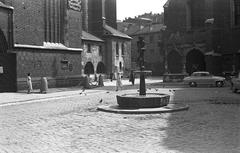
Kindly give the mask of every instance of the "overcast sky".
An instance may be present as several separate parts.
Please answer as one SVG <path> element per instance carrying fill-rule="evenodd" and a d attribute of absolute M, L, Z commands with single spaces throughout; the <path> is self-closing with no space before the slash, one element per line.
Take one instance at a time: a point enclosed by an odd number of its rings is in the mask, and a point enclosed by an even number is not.
<path fill-rule="evenodd" d="M 163 12 L 163 6 L 166 2 L 168 0 L 117 0 L 117 18 L 118 20 L 122 20 L 126 18 L 124 17 L 132 17 L 137 16 L 142 14 L 151 12 L 152 11 L 154 13 L 159 13 Z"/>

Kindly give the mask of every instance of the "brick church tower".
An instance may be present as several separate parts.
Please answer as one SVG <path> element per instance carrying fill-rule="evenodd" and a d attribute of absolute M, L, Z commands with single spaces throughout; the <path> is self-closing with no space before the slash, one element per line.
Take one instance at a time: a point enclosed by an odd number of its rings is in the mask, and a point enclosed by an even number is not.
<path fill-rule="evenodd" d="M 103 33 L 103 25 L 105 21 L 106 23 L 106 24 L 116 29 L 117 28 L 116 17 L 116 0 L 84 0 L 82 1 L 83 19 L 83 29 L 86 31 L 99 37 L 102 37 Z"/>

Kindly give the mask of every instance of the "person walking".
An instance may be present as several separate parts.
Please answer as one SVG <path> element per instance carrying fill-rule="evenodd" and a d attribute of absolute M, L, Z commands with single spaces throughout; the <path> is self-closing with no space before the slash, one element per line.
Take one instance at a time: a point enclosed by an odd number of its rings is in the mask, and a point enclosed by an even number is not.
<path fill-rule="evenodd" d="M 119 89 L 119 88 L 122 89 L 122 85 L 121 76 L 119 72 L 117 72 L 116 81 L 116 91 L 120 90 Z"/>
<path fill-rule="evenodd" d="M 31 74 L 29 72 L 27 75 L 27 83 L 28 89 L 27 93 L 30 94 L 31 93 L 33 89 L 32 85 Z"/>
<path fill-rule="evenodd" d="M 111 71 L 110 76 L 110 80 L 112 83 L 113 79 L 113 73 Z"/>
<path fill-rule="evenodd" d="M 135 76 L 133 70 L 131 70 L 129 78 L 129 81 L 133 83 L 131 84 L 134 85 L 135 80 Z"/>

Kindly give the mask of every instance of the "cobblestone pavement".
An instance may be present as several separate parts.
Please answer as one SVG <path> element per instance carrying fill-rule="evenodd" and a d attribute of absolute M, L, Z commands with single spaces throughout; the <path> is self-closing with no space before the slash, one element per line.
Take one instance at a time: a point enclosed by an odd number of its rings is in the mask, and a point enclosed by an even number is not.
<path fill-rule="evenodd" d="M 96 107 L 100 105 L 111 104 L 116 104 L 115 95 L 132 92 L 136 92 L 136 89 L 132 89 L 116 92 L 109 89 L 99 88 L 105 92 L 101 94 L 77 95 L 59 99 L 43 100 L 42 102 L 0 107 L 0 153 L 93 153 L 105 152 L 110 153 L 118 152 L 129 153 L 211 153 L 239 153 L 240 147 L 240 95 L 231 93 L 230 88 L 174 88 L 161 88 L 156 87 L 149 87 L 148 92 L 158 92 L 169 93 L 171 96 L 171 103 L 184 103 L 189 105 L 190 109 L 187 111 L 173 113 L 140 115 L 132 115 L 108 113 L 97 111 Z"/>

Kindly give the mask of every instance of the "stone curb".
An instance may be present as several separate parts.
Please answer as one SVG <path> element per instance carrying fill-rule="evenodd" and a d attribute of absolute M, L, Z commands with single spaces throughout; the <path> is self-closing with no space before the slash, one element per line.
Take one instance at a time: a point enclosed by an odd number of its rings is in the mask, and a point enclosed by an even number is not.
<path fill-rule="evenodd" d="M 188 105 L 180 104 L 170 104 L 168 105 L 163 107 L 155 108 L 149 108 L 133 109 L 122 109 L 118 107 L 118 105 L 103 106 L 99 106 L 97 109 L 97 110 L 105 112 L 113 113 L 124 114 L 149 114 L 166 113 L 170 113 L 175 112 L 188 110 L 189 108 L 189 106 Z"/>

